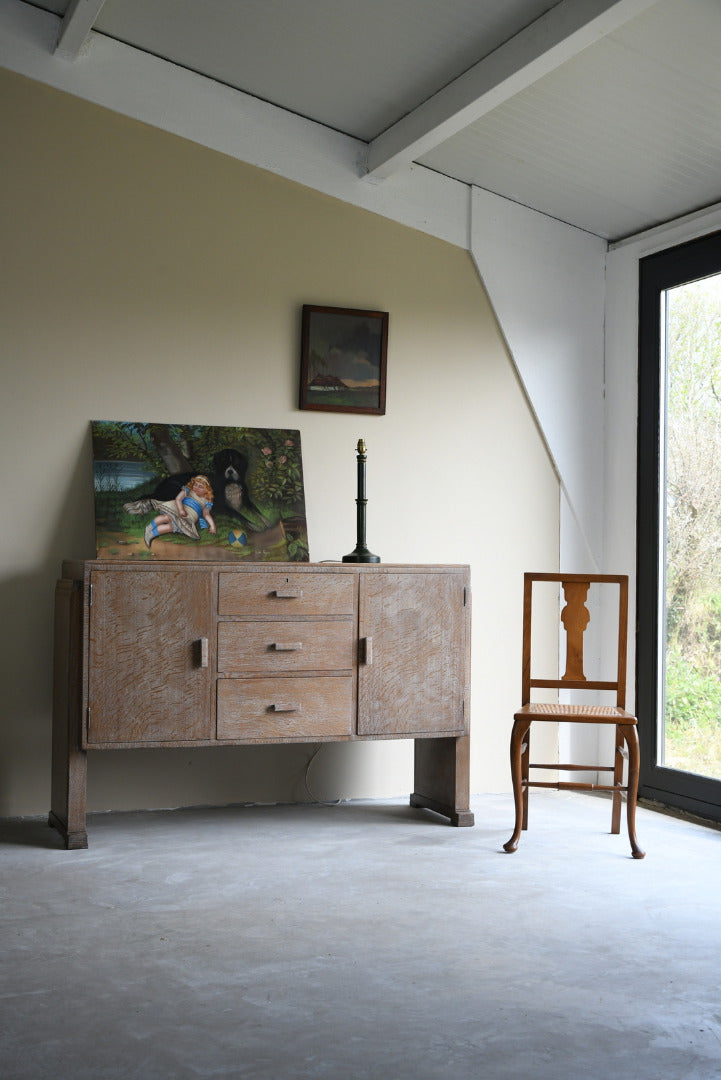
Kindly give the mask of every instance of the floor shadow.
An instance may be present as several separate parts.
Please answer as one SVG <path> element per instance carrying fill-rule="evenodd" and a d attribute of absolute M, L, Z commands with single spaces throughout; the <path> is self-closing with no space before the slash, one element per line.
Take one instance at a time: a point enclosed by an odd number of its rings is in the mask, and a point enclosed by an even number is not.
<path fill-rule="evenodd" d="M 311 812 L 318 811 L 326 811 L 330 813 L 347 816 L 352 823 L 367 822 L 392 821 L 427 827 L 433 825 L 445 828 L 451 827 L 447 818 L 428 809 L 411 807 L 408 802 L 378 800 L 368 801 L 361 799 L 350 799 L 337 802 L 306 802 L 289 804 L 279 803 L 276 808 L 284 811 L 289 805 L 297 809 Z M 236 808 L 241 812 L 256 811 L 263 815 L 274 807 L 249 804 L 241 804 Z"/>
<path fill-rule="evenodd" d="M 350 826 L 388 822 L 403 823 L 425 828 L 433 826 L 447 829 L 451 827 L 447 818 L 428 810 L 393 801 L 348 800 L 340 802 L 258 803 L 234 803 L 216 806 L 202 805 L 166 809 L 106 811 L 88 814 L 88 827 L 112 827 L 113 823 L 128 817 L 143 818 L 148 822 L 182 828 L 189 818 L 194 820 L 205 819 L 219 823 L 234 819 L 245 824 L 269 822 L 291 809 L 298 814 L 322 814 L 330 820 L 344 820 Z M 0 827 L 0 842 L 3 835 Z"/>
<path fill-rule="evenodd" d="M 53 828 L 48 825 L 46 818 L 34 818 L 20 818 L 0 819 L 0 847 L 6 845 L 21 846 L 60 850 L 66 847 L 59 833 Z"/>

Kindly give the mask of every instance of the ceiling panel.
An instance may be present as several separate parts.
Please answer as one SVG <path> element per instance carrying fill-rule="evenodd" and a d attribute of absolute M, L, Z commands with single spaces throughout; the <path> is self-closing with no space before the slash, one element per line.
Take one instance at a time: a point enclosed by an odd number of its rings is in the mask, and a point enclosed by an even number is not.
<path fill-rule="evenodd" d="M 420 159 L 423 164 L 463 181 L 487 188 L 598 234 L 615 239 L 721 199 L 721 66 L 717 60 L 721 36 L 721 5 L 714 0 L 665 0 L 591 47 Z"/>

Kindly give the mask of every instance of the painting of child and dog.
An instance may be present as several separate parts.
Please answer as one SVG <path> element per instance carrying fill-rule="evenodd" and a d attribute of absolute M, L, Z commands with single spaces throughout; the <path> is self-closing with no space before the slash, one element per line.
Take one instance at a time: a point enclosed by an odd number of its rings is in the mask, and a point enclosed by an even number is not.
<path fill-rule="evenodd" d="M 267 429 L 110 421 L 92 421 L 97 558 L 241 560 L 277 562 L 306 562 L 309 558 L 300 437 L 298 430 Z"/>

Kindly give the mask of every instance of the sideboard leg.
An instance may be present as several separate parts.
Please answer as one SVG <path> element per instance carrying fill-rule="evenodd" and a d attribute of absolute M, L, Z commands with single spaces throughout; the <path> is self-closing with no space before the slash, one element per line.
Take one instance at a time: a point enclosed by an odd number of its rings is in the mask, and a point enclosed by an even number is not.
<path fill-rule="evenodd" d="M 62 579 L 57 583 L 55 597 L 53 722 L 52 739 L 51 802 L 48 824 L 58 830 L 68 849 L 87 848 L 86 811 L 87 756 L 81 745 L 81 683 L 82 661 L 82 583 Z"/>
<path fill-rule="evenodd" d="M 451 824 L 460 827 L 474 826 L 474 816 L 469 807 L 469 737 L 415 739 L 414 791 L 410 798 L 411 806 L 429 809 L 450 819 Z"/>

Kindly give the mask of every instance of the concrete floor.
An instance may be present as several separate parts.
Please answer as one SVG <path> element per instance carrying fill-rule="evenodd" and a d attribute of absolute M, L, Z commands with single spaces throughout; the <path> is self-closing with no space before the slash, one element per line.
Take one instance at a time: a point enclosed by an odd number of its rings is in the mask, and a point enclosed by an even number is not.
<path fill-rule="evenodd" d="M 513 857 L 500 852 L 513 824 L 510 796 L 475 798 L 476 827 L 460 830 L 401 801 L 96 815 L 89 822 L 90 850 L 66 853 L 48 826 L 37 819 L 1 822 L 0 1076 L 5 1080 L 171 1080 L 225 1078 L 257 1080 L 527 1080 L 710 1080 L 721 1075 L 721 832 L 641 808 L 637 830 L 648 857 L 634 862 L 625 836 L 609 835 L 610 803 L 579 793 L 533 792 L 530 829 Z"/>

